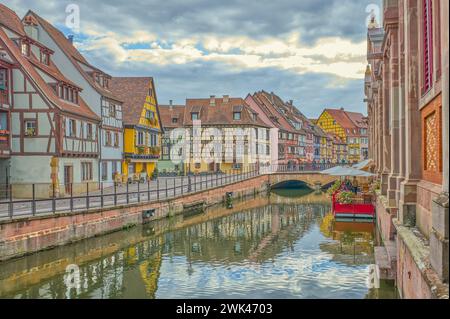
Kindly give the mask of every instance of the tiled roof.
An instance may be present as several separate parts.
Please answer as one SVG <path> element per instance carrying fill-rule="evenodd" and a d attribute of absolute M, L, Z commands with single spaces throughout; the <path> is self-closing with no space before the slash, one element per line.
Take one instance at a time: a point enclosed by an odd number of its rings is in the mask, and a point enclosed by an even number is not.
<path fill-rule="evenodd" d="M 123 101 L 122 109 L 123 111 L 123 120 L 125 125 L 138 125 L 146 99 L 150 88 L 153 87 L 153 93 L 156 98 L 156 91 L 153 85 L 153 78 L 149 77 L 113 77 L 110 81 L 110 89 L 119 99 Z"/>
<path fill-rule="evenodd" d="M 242 98 L 228 98 L 228 102 L 224 102 L 224 98 L 215 98 L 215 105 L 210 105 L 210 98 L 203 99 L 186 99 L 186 108 L 184 114 L 184 125 L 192 125 L 191 112 L 199 112 L 199 118 L 203 124 L 210 125 L 250 125 L 255 126 L 268 127 L 258 116 L 255 121 L 252 115 L 255 113 L 246 103 Z M 233 113 L 236 107 L 242 107 L 240 120 L 233 120 Z"/>
<path fill-rule="evenodd" d="M 114 95 L 110 90 L 101 86 L 94 80 L 92 76 L 85 71 L 79 64 L 80 62 L 93 69 L 104 73 L 104 72 L 90 65 L 88 62 L 75 47 L 66 37 L 64 34 L 47 21 L 32 11 L 28 11 L 27 16 L 32 15 L 39 23 L 42 27 L 50 36 L 71 61 L 75 67 L 79 70 L 80 73 L 98 93 L 107 98 L 114 100 L 118 102 L 122 102 L 119 98 Z"/>
<path fill-rule="evenodd" d="M 161 120 L 163 127 L 164 128 L 170 128 L 168 129 L 183 127 L 184 125 L 184 118 L 185 106 L 183 105 L 160 105 L 160 109 L 159 107 L 160 112 Z M 177 122 L 173 124 L 173 118 L 177 118 Z"/>
<path fill-rule="evenodd" d="M 367 128 L 368 126 L 366 118 L 363 115 L 363 114 L 355 112 L 350 112 L 346 111 L 347 116 L 348 116 L 353 123 L 359 128 Z"/>
<path fill-rule="evenodd" d="M 81 115 L 100 122 L 100 119 L 87 105 L 81 97 L 79 99 L 79 105 L 76 105 L 61 99 L 57 96 L 55 92 L 44 80 L 39 74 L 29 59 L 21 54 L 20 50 L 17 46 L 6 34 L 1 28 L 0 31 L 0 40 L 5 44 L 5 48 L 12 58 L 16 60 L 23 70 L 37 85 L 40 90 L 48 99 L 53 105 L 62 110 L 74 114 Z M 16 14 L 12 10 L 7 11 L 3 10 L 3 14 L 13 15 L 6 18 L 10 21 L 16 21 L 18 18 Z M 55 73 L 60 73 L 54 65 L 52 65 L 48 68 L 52 69 Z"/>
<path fill-rule="evenodd" d="M 0 25 L 2 25 L 22 36 L 26 36 L 26 34 L 24 30 L 24 28 L 20 19 L 16 14 L 16 13 L 9 8 L 2 4 L 0 4 Z"/>
<path fill-rule="evenodd" d="M 351 129 L 355 128 L 355 125 L 348 116 L 347 116 L 345 111 L 341 109 L 325 109 L 324 112 L 326 112 L 331 115 L 336 122 L 345 129 Z"/>
<path fill-rule="evenodd" d="M 276 127 L 282 130 L 289 132 L 294 133 L 295 131 L 290 124 L 281 113 L 277 110 L 274 99 L 275 99 L 274 95 L 264 91 L 260 91 L 253 94 L 253 98 L 255 101 L 265 113 L 266 115 L 272 122 Z"/>

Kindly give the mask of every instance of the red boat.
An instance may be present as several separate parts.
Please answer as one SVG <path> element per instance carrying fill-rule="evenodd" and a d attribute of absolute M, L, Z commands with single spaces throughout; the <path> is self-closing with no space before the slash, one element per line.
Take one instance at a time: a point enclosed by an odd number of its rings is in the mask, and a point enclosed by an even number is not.
<path fill-rule="evenodd" d="M 347 204 L 339 203 L 336 198 L 339 190 L 332 195 L 332 207 L 333 215 L 337 218 L 352 218 L 371 219 L 375 219 L 375 208 L 372 202 L 372 196 L 368 195 L 356 195 L 351 204 Z"/>

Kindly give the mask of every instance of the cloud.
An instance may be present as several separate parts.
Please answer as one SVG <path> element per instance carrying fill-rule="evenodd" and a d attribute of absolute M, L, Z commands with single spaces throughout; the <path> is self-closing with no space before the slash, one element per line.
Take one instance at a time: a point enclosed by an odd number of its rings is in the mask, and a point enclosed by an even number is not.
<path fill-rule="evenodd" d="M 182 98 L 225 94 L 245 96 L 249 91 L 263 89 L 279 93 L 286 98 L 300 101 L 305 113 L 315 117 L 320 108 L 336 105 L 364 112 L 362 100 L 362 80 L 366 62 L 365 53 L 367 6 L 373 2 L 379 5 L 381 0 L 260 0 L 256 1 L 242 0 L 217 1 L 205 0 L 133 0 L 127 1 L 111 0 L 98 1 L 78 0 L 73 2 L 80 6 L 81 32 L 75 36 L 76 44 L 90 62 L 113 75 L 150 75 L 155 77 L 161 103 L 172 99 L 182 103 Z M 7 4 L 22 16 L 30 8 L 68 33 L 72 32 L 64 27 L 66 1 L 9 0 Z"/>

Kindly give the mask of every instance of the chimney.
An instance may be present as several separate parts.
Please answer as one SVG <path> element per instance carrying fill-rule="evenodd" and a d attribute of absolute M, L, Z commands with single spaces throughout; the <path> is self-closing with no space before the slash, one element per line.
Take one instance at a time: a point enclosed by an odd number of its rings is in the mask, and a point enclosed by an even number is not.
<path fill-rule="evenodd" d="M 75 35 L 68 35 L 68 37 L 67 37 L 70 43 L 73 44 L 74 36 Z"/>
<path fill-rule="evenodd" d="M 342 107 L 339 109 L 342 111 L 344 111 L 344 108 Z"/>
<path fill-rule="evenodd" d="M 223 95 L 223 103 L 228 103 L 229 101 L 229 95 Z"/>
<path fill-rule="evenodd" d="M 171 112 L 173 109 L 173 100 L 169 100 L 169 108 Z"/>
<path fill-rule="evenodd" d="M 210 106 L 215 106 L 215 97 L 216 96 L 212 95 L 210 97 Z"/>
<path fill-rule="evenodd" d="M 289 103 L 292 107 L 293 103 L 293 100 L 289 100 Z"/>

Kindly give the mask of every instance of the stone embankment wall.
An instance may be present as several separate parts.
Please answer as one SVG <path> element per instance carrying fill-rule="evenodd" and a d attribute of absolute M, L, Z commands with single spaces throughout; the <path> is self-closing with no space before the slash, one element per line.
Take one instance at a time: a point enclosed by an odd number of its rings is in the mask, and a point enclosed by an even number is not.
<path fill-rule="evenodd" d="M 0 221 L 0 261 L 14 258 L 92 237 L 120 230 L 132 226 L 182 213 L 185 207 L 199 205 L 207 207 L 224 202 L 226 192 L 233 192 L 233 197 L 238 198 L 268 191 L 268 174 L 223 186 L 184 195 L 168 200 L 164 200 L 156 202 L 125 205 L 112 208 L 97 209 L 76 213 L 61 213 L 54 215 L 31 217 L 4 221 Z M 150 215 L 145 214 L 152 211 Z"/>

